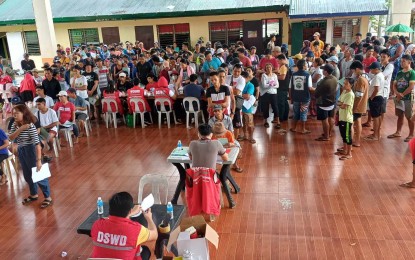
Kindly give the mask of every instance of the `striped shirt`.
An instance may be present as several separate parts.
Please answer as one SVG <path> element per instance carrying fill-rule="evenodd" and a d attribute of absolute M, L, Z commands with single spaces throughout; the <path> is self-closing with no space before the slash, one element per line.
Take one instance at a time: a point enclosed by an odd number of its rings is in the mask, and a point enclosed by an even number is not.
<path fill-rule="evenodd" d="M 32 123 L 31 122 L 29 129 L 25 130 L 22 131 L 16 139 L 17 142 L 19 146 L 23 146 L 34 145 L 38 144 L 40 142 L 39 139 L 37 131 L 35 125 Z M 19 127 L 15 124 L 17 123 L 13 123 L 11 127 L 10 134 L 13 134 Z"/>

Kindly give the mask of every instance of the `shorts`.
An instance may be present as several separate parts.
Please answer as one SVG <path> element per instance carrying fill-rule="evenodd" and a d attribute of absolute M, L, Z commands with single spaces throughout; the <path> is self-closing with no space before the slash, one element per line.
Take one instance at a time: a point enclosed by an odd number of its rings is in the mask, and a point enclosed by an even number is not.
<path fill-rule="evenodd" d="M 399 113 L 404 113 L 406 118 L 409 119 L 412 117 L 413 113 L 413 101 L 411 100 L 403 100 L 404 102 L 404 107 L 405 111 L 402 111 L 402 110 L 395 107 L 395 115 L 399 116 Z"/>
<path fill-rule="evenodd" d="M 362 113 L 353 113 L 353 121 L 355 121 L 360 118 L 362 117 Z"/>
<path fill-rule="evenodd" d="M 76 113 L 75 112 L 75 116 L 77 120 L 86 121 L 86 120 L 88 117 L 88 115 L 84 113 L 78 113 L 80 112 Z"/>
<path fill-rule="evenodd" d="M 42 140 L 49 140 L 50 136 L 50 134 L 54 134 L 54 136 L 57 136 L 57 132 L 53 130 L 49 130 L 49 131 L 46 129 L 42 127 L 41 126 L 40 131 L 39 138 Z"/>
<path fill-rule="evenodd" d="M 381 114 L 385 114 L 386 112 L 388 98 L 384 97 L 384 99 L 381 109 Z"/>
<path fill-rule="evenodd" d="M 376 118 L 380 116 L 381 115 L 381 111 L 384 100 L 385 99 L 381 96 L 376 96 L 373 100 L 369 99 L 369 105 L 370 113 L 372 117 L 372 118 Z"/>
<path fill-rule="evenodd" d="M 348 145 L 352 145 L 352 123 L 343 121 L 339 121 L 339 127 L 340 133 L 342 137 L 343 141 L 343 143 L 345 143 Z"/>
<path fill-rule="evenodd" d="M 33 100 L 33 92 L 31 91 L 24 91 L 20 93 L 20 95 L 22 99 L 23 102 L 32 102 Z"/>
<path fill-rule="evenodd" d="M 234 117 L 232 121 L 233 125 L 233 127 L 238 129 L 241 128 L 242 128 L 242 122 L 241 113 L 241 109 L 237 109 L 236 107 Z"/>
<path fill-rule="evenodd" d="M 252 113 L 243 113 L 243 124 L 248 127 L 254 127 L 254 118 Z"/>
<path fill-rule="evenodd" d="M 317 120 L 324 120 L 330 117 L 331 118 L 333 118 L 335 113 L 334 114 L 335 110 L 336 107 L 335 107 L 331 110 L 327 110 L 321 109 L 318 105 L 317 108 Z"/>
<path fill-rule="evenodd" d="M 295 121 L 299 121 L 306 122 L 307 120 L 307 116 L 309 104 L 309 102 L 293 102 L 293 118 Z"/>

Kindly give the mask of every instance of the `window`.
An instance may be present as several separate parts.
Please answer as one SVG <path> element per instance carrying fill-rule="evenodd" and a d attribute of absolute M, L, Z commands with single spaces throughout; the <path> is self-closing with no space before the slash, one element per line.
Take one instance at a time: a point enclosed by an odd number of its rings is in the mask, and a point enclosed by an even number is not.
<path fill-rule="evenodd" d="M 175 41 L 180 49 L 182 44 L 184 42 L 190 42 L 190 28 L 188 23 L 184 24 L 164 25 L 161 25 L 157 26 L 158 31 L 158 35 L 160 47 L 165 48 L 166 45 L 172 45 Z"/>
<path fill-rule="evenodd" d="M 263 38 L 263 44 L 265 49 L 270 39 L 270 37 L 273 33 L 276 37 L 276 41 L 275 45 L 279 47 L 282 43 L 282 36 L 281 38 L 282 32 L 282 23 L 281 19 L 264 19 L 266 20 L 262 20 Z"/>
<path fill-rule="evenodd" d="M 99 45 L 99 38 L 98 29 L 94 28 L 90 28 L 88 29 L 71 29 L 69 30 L 69 34 L 70 42 L 72 47 L 76 47 L 81 45 L 84 44 L 88 45 L 90 44 Z"/>
<path fill-rule="evenodd" d="M 228 44 L 235 43 L 240 40 L 243 36 L 243 22 L 241 21 L 229 21 L 227 22 L 211 22 L 209 23 L 210 41 L 213 43 L 220 41 L 223 44 Z"/>
<path fill-rule="evenodd" d="M 343 42 L 351 42 L 353 41 L 353 37 L 359 30 L 360 19 L 355 19 L 334 20 L 333 23 L 333 35 L 332 46 L 339 44 L 339 45 Z"/>
<path fill-rule="evenodd" d="M 303 40 L 306 40 L 313 41 L 313 35 L 315 32 L 319 32 L 320 34 L 320 40 L 323 40 L 321 41 L 326 42 L 326 36 L 327 22 L 326 20 L 322 20 L 320 21 L 311 21 L 303 22 Z"/>
<path fill-rule="evenodd" d="M 26 31 L 28 32 L 23 32 L 23 37 L 26 50 L 26 54 L 27 53 L 30 55 L 41 55 L 37 31 Z"/>

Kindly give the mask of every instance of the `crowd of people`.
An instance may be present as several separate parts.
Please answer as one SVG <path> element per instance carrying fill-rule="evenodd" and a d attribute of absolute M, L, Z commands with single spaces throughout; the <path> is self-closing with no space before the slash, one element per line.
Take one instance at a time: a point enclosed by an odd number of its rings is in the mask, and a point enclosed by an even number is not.
<path fill-rule="evenodd" d="M 101 121 L 103 113 L 110 109 L 100 102 L 104 99 L 115 99 L 118 105 L 119 117 L 137 110 L 154 111 L 158 109 L 148 96 L 168 98 L 179 123 L 184 120 L 186 108 L 179 100 L 186 97 L 194 97 L 200 101 L 200 108 L 211 126 L 214 137 L 228 139 L 227 146 L 239 145 L 244 141 L 254 145 L 255 113 L 262 117 L 264 127 L 269 128 L 273 123 L 277 131 L 308 134 L 307 119 L 314 116 L 322 125 L 322 135 L 314 140 L 324 142 L 331 139 L 336 124 L 345 144 L 335 152 L 341 160 L 352 159 L 352 147 L 360 147 L 363 141 L 378 141 L 381 137 L 380 131 L 389 98 L 393 100 L 397 117 L 396 132 L 386 136 L 390 138 L 400 138 L 405 117 L 408 124 L 409 134 L 403 140 L 411 144 L 415 160 L 414 125 L 413 111 L 415 75 L 413 60 L 415 56 L 415 45 L 410 42 L 408 37 L 363 37 L 359 32 L 352 43 L 343 42 L 339 47 L 321 41 L 319 32 L 314 32 L 313 41 L 305 40 L 300 52 L 289 57 L 287 43 L 277 47 L 273 35 L 263 54 L 256 54 L 256 46 L 245 46 L 242 40 L 230 45 L 199 41 L 192 47 L 185 41 L 179 50 L 177 45 L 161 46 L 156 42 L 146 49 L 142 42 L 92 45 L 84 45 L 71 49 L 59 45 L 52 65 L 46 62 L 42 68 L 44 75 L 40 75 L 29 55 L 25 54 L 21 64 L 25 74 L 19 88 L 12 88 L 13 117 L 8 126 L 14 149 L 18 153 L 26 179 L 30 187 L 30 195 L 22 203 L 27 204 L 37 199 L 37 184 L 42 190 L 46 199 L 41 207 L 48 207 L 51 203 L 49 183 L 31 183 L 30 167 L 38 167 L 40 162 L 48 162 L 52 159 L 48 154 L 60 129 L 70 127 L 74 135 L 74 143 L 78 143 L 78 137 L 82 137 L 87 119 Z M 0 131 L 0 138 L 3 143 L 0 147 L 0 160 L 4 159 L 1 153 L 9 144 L 5 134 Z M 5 85 L 13 82 L 11 76 L 0 71 L 0 84 Z M 144 106 L 140 103 L 137 108 L 129 102 L 133 98 L 144 99 Z M 362 137 L 362 127 L 372 127 L 373 134 Z M 415 188 L 415 179 L 401 186 Z M 0 184 L 7 184 L 7 175 L 1 174 Z M 236 162 L 233 169 L 239 172 L 243 171 Z M 292 106 L 292 119 L 289 127 L 290 102 Z M 367 122 L 361 122 L 363 115 L 367 115 Z M 145 125 L 152 124 L 145 118 Z"/>

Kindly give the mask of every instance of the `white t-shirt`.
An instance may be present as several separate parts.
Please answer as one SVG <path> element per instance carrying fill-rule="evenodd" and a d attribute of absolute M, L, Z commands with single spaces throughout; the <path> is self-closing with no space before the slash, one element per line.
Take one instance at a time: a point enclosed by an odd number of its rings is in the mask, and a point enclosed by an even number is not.
<path fill-rule="evenodd" d="M 383 98 L 383 93 L 382 88 L 384 87 L 385 83 L 385 77 L 382 72 L 377 73 L 379 74 L 373 75 L 373 77 L 371 81 L 370 80 L 369 93 L 369 97 L 371 97 L 375 89 L 375 86 L 378 86 L 379 88 L 377 93 L 376 96 L 382 96 Z"/>
<path fill-rule="evenodd" d="M 88 98 L 88 94 L 87 90 L 77 90 L 83 86 L 87 86 L 87 80 L 85 76 L 81 75 L 81 77 L 74 79 L 76 78 L 72 77 L 70 80 L 71 87 L 75 79 L 75 87 L 75 88 L 77 92 L 76 94 L 82 98 Z"/>
<path fill-rule="evenodd" d="M 59 121 L 56 113 L 53 109 L 49 108 L 48 109 L 46 113 L 42 113 L 41 111 L 36 112 L 35 115 L 37 118 L 38 116 L 41 117 L 37 119 L 39 120 L 41 127 L 46 126 Z M 56 132 L 57 132 L 57 126 L 54 127 L 50 129 Z"/>
<path fill-rule="evenodd" d="M 389 63 L 389 64 L 385 66 L 383 71 L 382 72 L 385 78 L 383 90 L 383 96 L 384 98 L 388 98 L 390 93 L 390 85 L 392 76 L 394 69 L 394 65 L 391 63 Z"/>
<path fill-rule="evenodd" d="M 46 95 L 45 96 L 44 98 L 46 102 L 46 106 L 49 108 L 53 108 L 54 104 L 54 102 L 52 98 Z M 36 103 L 36 100 L 40 98 L 40 96 L 36 96 L 33 100 L 33 103 Z"/>
<path fill-rule="evenodd" d="M 233 89 L 237 89 L 241 91 L 240 95 L 242 95 L 242 92 L 245 86 L 246 85 L 245 80 L 242 76 L 237 77 L 237 78 L 232 75 L 227 75 L 226 78 L 225 82 L 228 86 L 232 86 Z M 232 84 L 231 82 L 232 80 Z"/>
<path fill-rule="evenodd" d="M 261 79 L 261 86 L 260 90 L 261 94 L 262 95 L 266 93 L 273 94 L 277 94 L 277 88 L 279 87 L 278 76 L 275 74 L 274 73 L 270 76 L 268 76 L 264 73 L 263 72 Z"/>
<path fill-rule="evenodd" d="M 317 82 L 313 83 L 312 84 L 313 88 L 316 88 L 317 87 L 317 83 L 324 78 L 323 72 L 322 71 L 320 67 L 316 67 L 318 68 L 315 68 L 313 73 L 312 73 L 310 78 L 312 79 L 315 75 L 320 75 L 320 77 Z"/>

